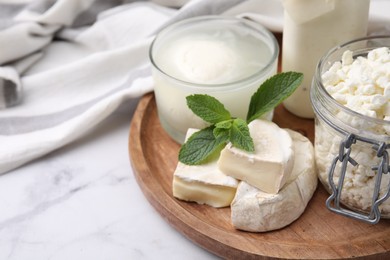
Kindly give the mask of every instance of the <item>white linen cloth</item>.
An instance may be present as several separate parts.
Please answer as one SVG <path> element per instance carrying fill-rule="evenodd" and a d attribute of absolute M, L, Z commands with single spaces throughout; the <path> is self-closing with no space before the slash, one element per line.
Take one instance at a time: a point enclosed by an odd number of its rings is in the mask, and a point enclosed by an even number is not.
<path fill-rule="evenodd" d="M 283 8 L 280 0 L 195 0 L 191 1 L 181 0 L 128 1 L 112 0 L 41 0 L 37 1 L 25 0 L 0 0 L 0 77 L 13 82 L 23 88 L 23 98 L 21 104 L 0 111 L 0 175 L 67 144 L 87 133 L 111 114 L 123 103 L 137 102 L 137 98 L 148 92 L 153 91 L 153 84 L 148 53 L 150 43 L 157 32 L 167 25 L 185 18 L 202 15 L 224 15 L 246 17 L 262 24 L 273 31 L 281 32 L 283 27 Z M 390 30 L 389 26 L 390 16 L 384 12 L 389 9 L 390 2 L 381 0 L 373 1 L 370 16 L 370 29 L 372 33 Z"/>

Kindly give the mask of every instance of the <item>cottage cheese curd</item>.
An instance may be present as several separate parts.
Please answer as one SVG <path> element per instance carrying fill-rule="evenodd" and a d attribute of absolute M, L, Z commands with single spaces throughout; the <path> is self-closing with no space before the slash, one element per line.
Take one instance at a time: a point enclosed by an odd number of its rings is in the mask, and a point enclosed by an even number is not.
<path fill-rule="evenodd" d="M 353 60 L 353 51 L 348 51 L 344 52 L 341 62 L 337 62 L 326 72 L 322 76 L 323 83 L 328 93 L 340 103 L 349 108 L 361 114 L 375 118 L 386 120 L 390 120 L 390 52 L 388 47 L 381 47 L 373 50 L 369 52 L 367 57 L 359 57 Z M 377 129 L 384 133 L 390 134 L 390 129 Z"/>
<path fill-rule="evenodd" d="M 327 92 L 337 101 L 344 106 L 362 115 L 381 120 L 390 120 L 390 50 L 386 47 L 372 49 L 367 55 L 354 58 L 354 53 L 348 50 L 343 53 L 341 61 L 336 62 L 321 76 L 322 83 Z M 372 196 L 375 184 L 375 171 L 371 170 L 371 166 L 378 165 L 379 161 L 371 145 L 361 142 L 352 145 L 351 157 L 358 162 L 358 166 L 349 165 L 345 177 L 341 200 L 345 204 L 356 209 L 366 211 L 370 209 L 372 202 Z M 321 182 L 328 186 L 328 172 L 332 161 L 339 152 L 339 145 L 345 137 L 339 134 L 327 124 L 318 119 L 315 132 L 316 137 L 315 144 L 316 161 Z M 336 119 L 361 133 L 372 133 L 387 139 L 390 134 L 390 123 L 381 123 L 377 120 L 364 120 L 360 117 L 356 117 L 335 108 L 333 112 Z M 382 178 L 380 196 L 387 191 L 390 180 L 390 174 L 385 174 Z M 380 207 L 383 216 L 390 217 L 390 200 L 386 200 Z M 335 171 L 334 182 L 338 183 L 341 163 L 339 163 Z"/>

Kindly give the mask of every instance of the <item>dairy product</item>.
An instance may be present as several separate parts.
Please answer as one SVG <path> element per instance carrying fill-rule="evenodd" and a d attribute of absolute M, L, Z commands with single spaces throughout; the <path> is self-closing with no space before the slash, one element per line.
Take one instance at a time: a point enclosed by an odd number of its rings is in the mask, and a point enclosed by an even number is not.
<path fill-rule="evenodd" d="M 179 162 L 174 172 L 173 187 L 173 196 L 182 200 L 196 202 L 200 204 L 206 204 L 215 207 L 224 207 L 229 206 L 235 194 L 238 183 L 238 181 L 231 177 L 227 176 L 218 169 L 217 163 L 217 159 L 216 159 L 201 165 L 191 166 Z M 196 130 L 194 129 L 189 129 L 187 133 L 187 138 L 193 134 Z"/>
<path fill-rule="evenodd" d="M 216 97 L 235 117 L 246 118 L 250 97 L 265 80 L 276 73 L 277 65 L 278 48 L 277 43 L 272 34 L 261 27 L 240 19 L 207 17 L 209 18 L 198 18 L 178 23 L 159 34 L 152 46 L 150 54 L 153 66 L 153 77 L 155 84 L 155 91 L 157 107 L 160 121 L 165 130 L 178 142 L 182 144 L 187 128 L 204 128 L 205 124 L 202 119 L 198 118 L 187 106 L 185 97 L 192 94 L 206 94 Z M 272 112 L 265 116 L 270 119 L 272 116 Z"/>
<path fill-rule="evenodd" d="M 235 228 L 247 231 L 258 232 L 264 232 L 282 228 L 288 225 L 298 218 L 303 213 L 317 186 L 317 175 L 315 169 L 314 153 L 312 144 L 307 138 L 296 132 L 287 130 L 293 141 L 293 146 L 295 157 L 293 169 L 286 183 L 278 194 L 272 194 L 261 191 L 243 181 L 239 184 L 236 194 L 231 206 L 231 212 L 232 222 Z"/>
<path fill-rule="evenodd" d="M 312 118 L 314 115 L 310 101 L 309 92 L 313 76 L 318 62 L 327 50 L 337 45 L 350 40 L 361 37 L 366 36 L 369 5 L 369 0 L 303 0 L 284 0 L 283 3 L 285 8 L 283 38 L 282 67 L 282 71 L 296 71 L 304 73 L 304 79 L 301 86 L 284 102 L 284 106 L 291 112 L 301 117 Z"/>
<path fill-rule="evenodd" d="M 289 177 L 293 166 L 294 158 L 294 154 L 292 148 L 292 141 L 290 135 L 284 130 L 278 127 L 275 123 L 263 120 L 254 120 L 248 126 L 255 145 L 255 153 L 250 153 L 242 150 L 235 147 L 230 143 L 222 150 L 218 162 L 219 167 L 225 174 L 240 180 L 243 180 L 255 187 L 265 192 L 276 194 L 281 188 Z"/>
<path fill-rule="evenodd" d="M 225 37 L 218 37 L 199 34 L 198 38 L 191 35 L 182 36 L 180 39 L 174 40 L 161 47 L 164 51 L 160 55 L 156 56 L 156 64 L 164 64 L 164 71 L 177 79 L 198 84 L 224 84 L 242 79 L 253 74 L 260 68 L 264 67 L 263 58 L 262 56 L 267 55 L 267 51 L 266 46 L 259 46 L 260 52 L 251 57 L 251 49 L 253 52 L 255 42 L 243 43 L 238 40 L 231 39 L 232 42 L 221 40 Z M 237 43 L 246 45 L 244 50 L 239 51 L 236 45 Z M 225 38 L 229 37 L 226 34 Z"/>
<path fill-rule="evenodd" d="M 329 94 L 341 104 L 363 115 L 375 118 L 386 120 L 390 120 L 390 50 L 386 47 L 382 47 L 373 50 L 369 52 L 367 58 L 360 55 L 357 59 L 353 59 L 353 51 L 345 51 L 340 62 L 335 62 L 322 76 L 323 85 Z M 376 129 L 381 132 L 390 135 L 390 129 Z M 368 126 L 365 121 L 360 127 Z"/>
<path fill-rule="evenodd" d="M 175 72 L 180 72 L 177 77 L 180 78 L 180 74 L 183 79 L 203 84 L 211 83 L 218 84 L 219 82 L 223 83 L 227 80 L 234 80 L 234 75 L 238 70 L 235 68 L 240 60 L 236 53 L 228 46 L 223 42 L 218 42 L 207 40 L 195 40 L 183 39 L 177 44 L 179 48 L 176 51 L 172 53 L 173 64 L 177 65 L 177 70 L 172 70 L 172 76 L 175 76 Z M 203 62 L 208 59 L 207 63 Z"/>
<path fill-rule="evenodd" d="M 390 88 L 390 52 L 388 47 L 372 49 L 366 56 L 359 56 L 355 60 L 353 51 L 345 51 L 340 61 L 334 63 L 322 76 L 323 85 L 329 94 L 342 105 L 363 115 L 382 120 L 389 120 Z M 359 165 L 353 168 L 350 164 L 347 169 L 344 184 L 341 195 L 342 202 L 353 208 L 365 211 L 370 210 L 375 183 L 375 172 L 370 168 L 378 163 L 378 159 L 372 145 L 359 142 L 352 146 L 351 156 Z M 315 145 L 316 160 L 321 181 L 328 187 L 328 170 L 334 157 L 339 153 L 339 145 L 345 137 L 339 135 L 329 126 L 320 121 L 316 126 L 315 134 L 316 138 Z M 390 135 L 389 124 L 380 124 L 376 121 L 372 121 L 353 116 L 335 108 L 334 113 L 336 119 L 360 132 L 374 133 L 385 137 Z M 390 180 L 389 174 L 384 174 L 382 178 L 380 193 L 381 196 L 387 191 Z M 390 217 L 390 201 L 386 200 L 380 207 L 383 216 Z M 340 172 L 340 162 L 335 169 L 334 182 L 338 183 Z"/>

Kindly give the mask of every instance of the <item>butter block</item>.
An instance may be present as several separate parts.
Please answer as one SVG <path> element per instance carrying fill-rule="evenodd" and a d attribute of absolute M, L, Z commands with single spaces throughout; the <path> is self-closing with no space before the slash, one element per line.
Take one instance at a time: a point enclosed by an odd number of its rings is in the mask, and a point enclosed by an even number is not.
<path fill-rule="evenodd" d="M 281 189 L 290 175 L 292 170 L 294 158 L 294 153 L 292 147 L 292 139 L 286 130 L 279 128 L 279 126 L 272 122 L 260 119 L 252 121 L 249 125 L 249 129 L 255 145 L 255 153 L 250 153 L 234 147 L 229 143 L 222 151 L 218 162 L 218 166 L 221 171 L 227 175 L 237 179 L 245 181 L 249 184 L 265 192 L 275 194 Z"/>
<path fill-rule="evenodd" d="M 182 200 L 196 202 L 199 204 L 206 204 L 217 208 L 222 207 L 230 206 L 235 194 L 238 183 L 239 182 L 235 179 L 226 175 L 219 170 L 217 163 L 217 157 L 215 160 L 199 165 L 186 165 L 180 162 L 179 161 L 174 173 L 173 184 L 173 196 Z M 187 138 L 197 131 L 196 129 L 189 129 L 185 138 Z"/>
<path fill-rule="evenodd" d="M 305 137 L 298 133 L 291 130 L 287 130 L 293 140 L 293 147 L 295 155 L 295 159 L 292 172 L 283 188 L 276 194 L 272 194 L 264 192 L 252 186 L 245 182 L 240 183 L 233 201 L 231 205 L 231 217 L 233 226 L 237 229 L 254 232 L 262 232 L 274 230 L 282 228 L 290 224 L 301 216 L 312 196 L 317 186 L 317 175 L 316 171 L 313 146 L 310 141 Z"/>

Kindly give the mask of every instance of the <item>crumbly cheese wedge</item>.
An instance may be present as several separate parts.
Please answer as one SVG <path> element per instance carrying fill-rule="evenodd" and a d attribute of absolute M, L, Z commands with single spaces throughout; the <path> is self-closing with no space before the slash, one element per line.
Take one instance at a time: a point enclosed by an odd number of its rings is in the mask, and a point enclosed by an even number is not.
<path fill-rule="evenodd" d="M 182 200 L 196 202 L 200 204 L 206 204 L 215 207 L 225 207 L 230 205 L 234 197 L 238 185 L 238 181 L 235 179 L 226 175 L 220 171 L 217 165 L 217 158 L 216 160 L 200 165 L 190 166 L 179 162 L 174 173 L 173 184 L 173 196 Z M 186 138 L 187 138 L 197 131 L 196 129 L 189 129 Z"/>
<path fill-rule="evenodd" d="M 250 185 L 245 182 L 240 183 L 235 197 L 231 206 L 231 216 L 232 222 L 235 228 L 247 231 L 258 232 L 264 232 L 282 228 L 288 225 L 298 218 L 304 211 L 317 186 L 317 176 L 315 166 L 314 153 L 312 144 L 307 138 L 296 132 L 288 130 L 293 140 L 293 147 L 295 154 L 295 160 L 292 173 L 284 186 L 278 194 L 271 194 L 263 192 Z"/>
<path fill-rule="evenodd" d="M 293 166 L 294 154 L 292 148 L 292 141 L 290 135 L 284 130 L 274 123 L 266 120 L 254 120 L 249 125 L 249 129 L 255 145 L 255 153 L 250 153 L 234 147 L 229 143 L 222 151 L 218 163 L 220 170 L 227 175 L 246 182 L 259 189 L 265 192 L 276 194 L 285 183 L 290 175 Z"/>

